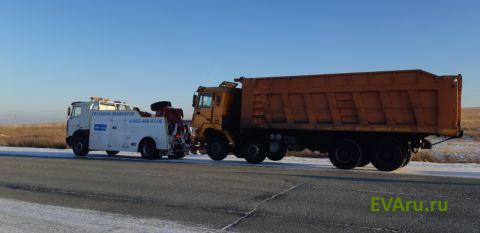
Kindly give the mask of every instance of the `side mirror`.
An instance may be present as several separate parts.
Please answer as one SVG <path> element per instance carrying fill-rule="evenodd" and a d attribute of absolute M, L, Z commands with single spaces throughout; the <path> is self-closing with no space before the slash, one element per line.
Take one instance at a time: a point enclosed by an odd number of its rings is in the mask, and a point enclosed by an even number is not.
<path fill-rule="evenodd" d="M 71 114 L 71 107 L 68 107 L 67 112 L 67 116 L 70 116 Z"/>

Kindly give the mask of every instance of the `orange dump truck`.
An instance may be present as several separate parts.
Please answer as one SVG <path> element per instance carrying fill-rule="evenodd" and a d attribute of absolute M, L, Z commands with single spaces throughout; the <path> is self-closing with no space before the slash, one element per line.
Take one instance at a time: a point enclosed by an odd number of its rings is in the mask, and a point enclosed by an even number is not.
<path fill-rule="evenodd" d="M 242 84 L 242 88 L 238 88 L 236 83 L 224 82 L 218 87 L 199 87 L 194 97 L 195 110 L 192 125 L 197 128 L 196 137 L 205 146 L 210 157 L 216 160 L 222 160 L 231 152 L 251 163 L 260 163 L 267 157 L 272 160 L 279 160 L 283 158 L 287 150 L 300 150 L 309 149 L 313 151 L 328 152 L 330 160 L 337 168 L 350 169 L 359 166 L 364 166 L 370 162 L 378 169 L 384 171 L 391 171 L 406 165 L 410 161 L 411 153 L 417 151 L 421 148 L 430 149 L 433 145 L 425 138 L 430 135 L 442 135 L 454 138 L 462 136 L 461 121 L 461 97 L 462 79 L 461 75 L 439 76 L 420 70 L 392 71 L 255 78 L 241 78 L 234 80 Z"/>

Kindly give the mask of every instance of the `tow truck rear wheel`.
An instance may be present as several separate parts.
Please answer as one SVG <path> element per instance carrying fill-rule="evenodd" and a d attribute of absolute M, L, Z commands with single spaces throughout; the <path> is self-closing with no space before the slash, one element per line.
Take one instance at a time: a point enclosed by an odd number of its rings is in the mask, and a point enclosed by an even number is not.
<path fill-rule="evenodd" d="M 73 139 L 72 148 L 75 155 L 80 157 L 85 156 L 87 155 L 89 151 L 88 148 L 88 140 L 82 137 L 76 137 Z"/>
<path fill-rule="evenodd" d="M 336 167 L 340 169 L 353 169 L 361 163 L 362 157 L 361 149 L 357 142 L 351 139 L 346 138 L 340 140 L 331 150 L 329 153 L 329 158 L 332 164 Z"/>
<path fill-rule="evenodd" d="M 216 160 L 217 161 L 222 160 L 226 158 L 229 152 L 229 148 L 228 141 L 225 137 L 221 136 L 211 136 L 207 138 L 206 143 L 206 150 L 208 155 L 212 160 Z"/>
<path fill-rule="evenodd" d="M 159 157 L 159 153 L 157 149 L 156 150 L 156 145 L 154 141 L 152 139 L 148 139 L 149 138 L 142 140 L 142 141 L 139 148 L 140 148 L 141 157 L 144 159 L 155 159 Z"/>
<path fill-rule="evenodd" d="M 110 156 L 114 156 L 118 154 L 120 152 L 118 151 L 113 151 L 107 150 L 106 153 Z"/>
<path fill-rule="evenodd" d="M 403 165 L 405 157 L 404 149 L 402 144 L 398 140 L 394 138 L 385 138 L 378 143 L 374 148 L 374 152 L 370 158 L 372 163 L 378 170 L 383 171 L 393 171 L 399 168 Z"/>

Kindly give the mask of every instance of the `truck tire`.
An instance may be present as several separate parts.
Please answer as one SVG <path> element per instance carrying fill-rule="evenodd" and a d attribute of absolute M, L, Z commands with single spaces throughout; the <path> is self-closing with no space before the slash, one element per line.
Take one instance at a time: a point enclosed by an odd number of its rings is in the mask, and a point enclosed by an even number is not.
<path fill-rule="evenodd" d="M 118 154 L 120 152 L 118 151 L 113 151 L 107 150 L 106 153 L 110 156 L 114 156 Z"/>
<path fill-rule="evenodd" d="M 412 156 L 411 152 L 410 151 L 406 153 L 405 156 L 404 163 L 403 161 L 402 167 L 404 167 L 408 165 L 411 160 Z"/>
<path fill-rule="evenodd" d="M 149 160 L 159 158 L 158 151 L 157 151 L 155 142 L 151 139 L 147 139 L 149 138 L 142 140 L 142 141 L 139 147 L 140 149 L 141 156 L 143 159 L 147 159 Z"/>
<path fill-rule="evenodd" d="M 262 140 L 258 138 L 251 138 L 253 139 L 248 139 L 243 146 L 243 150 L 242 154 L 246 155 L 245 156 L 245 160 L 249 163 L 253 164 L 257 164 L 263 162 L 265 159 L 267 155 L 267 148 L 266 143 Z"/>
<path fill-rule="evenodd" d="M 357 142 L 351 139 L 341 139 L 338 144 L 333 147 L 329 153 L 329 158 L 332 164 L 336 167 L 340 169 L 352 169 L 360 164 L 362 158 L 361 149 Z"/>
<path fill-rule="evenodd" d="M 269 152 L 266 157 L 273 161 L 278 161 L 283 159 L 287 151 L 287 150 L 286 146 L 282 143 L 280 143 L 280 147 L 278 151 L 274 152 Z"/>
<path fill-rule="evenodd" d="M 151 104 L 151 110 L 154 111 L 159 111 L 166 107 L 171 107 L 172 105 L 170 101 L 161 101 Z"/>
<path fill-rule="evenodd" d="M 227 156 L 229 152 L 229 146 L 228 141 L 225 137 L 221 136 L 218 136 L 214 135 L 216 136 L 211 136 L 207 138 L 206 145 L 206 150 L 209 157 L 213 160 L 219 161 L 222 160 L 227 157 Z"/>
<path fill-rule="evenodd" d="M 71 141 L 73 141 L 72 146 L 73 151 L 75 155 L 80 157 L 85 156 L 87 155 L 89 151 L 88 148 L 88 140 L 83 137 L 76 137 Z"/>
<path fill-rule="evenodd" d="M 410 149 L 408 144 L 406 144 L 403 148 L 405 149 L 403 150 L 404 156 L 404 160 L 402 166 L 403 167 L 404 167 L 411 161 L 412 157 L 412 153 L 411 149 Z"/>
<path fill-rule="evenodd" d="M 378 170 L 383 171 L 393 171 L 399 168 L 403 165 L 405 157 L 402 144 L 395 138 L 387 138 L 382 140 L 375 146 L 374 151 L 370 159 L 372 163 Z"/>

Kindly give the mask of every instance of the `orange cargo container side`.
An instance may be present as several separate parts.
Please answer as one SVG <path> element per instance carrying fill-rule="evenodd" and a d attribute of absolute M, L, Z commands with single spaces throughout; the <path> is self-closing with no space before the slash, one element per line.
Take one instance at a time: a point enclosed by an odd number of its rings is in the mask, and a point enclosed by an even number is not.
<path fill-rule="evenodd" d="M 438 76 L 420 70 L 402 71 L 301 76 L 243 79 L 241 128 L 250 128 L 322 130 L 392 132 L 409 132 L 435 134 L 450 136 L 456 136 L 460 134 L 460 121 L 459 114 L 461 110 L 459 98 L 461 91 L 461 76 Z"/>

